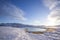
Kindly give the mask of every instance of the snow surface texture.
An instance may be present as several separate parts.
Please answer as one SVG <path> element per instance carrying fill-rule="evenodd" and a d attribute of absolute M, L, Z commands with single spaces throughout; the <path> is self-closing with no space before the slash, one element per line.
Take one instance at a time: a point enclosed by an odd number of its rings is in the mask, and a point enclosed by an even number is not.
<path fill-rule="evenodd" d="M 0 40 L 60 40 L 59 38 L 60 36 L 60 32 L 58 28 L 57 32 L 51 33 L 47 32 L 43 34 L 38 34 L 26 33 L 23 29 L 19 28 L 7 27 L 0 27 Z"/>

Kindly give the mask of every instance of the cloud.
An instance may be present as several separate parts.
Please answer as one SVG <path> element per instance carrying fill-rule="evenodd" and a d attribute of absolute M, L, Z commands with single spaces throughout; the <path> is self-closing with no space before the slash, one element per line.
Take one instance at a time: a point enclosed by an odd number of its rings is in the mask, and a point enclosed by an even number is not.
<path fill-rule="evenodd" d="M 24 11 L 19 8 L 16 6 L 7 2 L 2 2 L 1 0 L 0 5 L 0 17 L 4 17 L 2 18 L 6 17 L 10 17 L 20 20 L 26 20 L 26 18 L 24 16 Z"/>
<path fill-rule="evenodd" d="M 60 23 L 60 8 L 59 10 L 55 10 L 51 11 L 49 15 L 48 16 L 48 20 L 52 22 L 53 22 L 57 23 L 55 24 Z"/>
<path fill-rule="evenodd" d="M 44 0 L 45 7 L 46 5 L 50 10 L 54 8 L 55 6 L 56 8 L 56 4 L 57 6 L 60 2 L 59 0 Z"/>
<path fill-rule="evenodd" d="M 47 19 L 50 24 L 60 24 L 60 0 L 44 0 L 45 5 L 49 8 L 50 12 Z"/>

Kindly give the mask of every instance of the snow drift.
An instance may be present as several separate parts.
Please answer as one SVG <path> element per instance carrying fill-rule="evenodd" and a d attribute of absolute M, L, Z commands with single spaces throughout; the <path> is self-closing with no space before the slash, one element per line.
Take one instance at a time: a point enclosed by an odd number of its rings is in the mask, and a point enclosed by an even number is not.
<path fill-rule="evenodd" d="M 0 27 L 0 40 L 60 40 L 59 36 L 60 37 L 59 33 L 60 35 L 60 30 L 59 32 L 60 29 L 59 29 L 55 32 L 51 33 L 47 32 L 43 34 L 37 34 L 27 33 L 23 30 L 25 29 L 11 27 Z"/>

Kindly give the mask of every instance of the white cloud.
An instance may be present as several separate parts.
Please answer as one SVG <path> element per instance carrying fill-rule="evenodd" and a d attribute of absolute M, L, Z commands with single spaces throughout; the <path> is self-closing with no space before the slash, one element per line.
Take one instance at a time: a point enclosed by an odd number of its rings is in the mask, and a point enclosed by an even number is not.
<path fill-rule="evenodd" d="M 45 5 L 49 8 L 51 12 L 50 13 L 48 16 L 47 21 L 48 19 L 48 24 L 54 25 L 55 24 L 60 24 L 60 0 L 44 0 Z"/>
<path fill-rule="evenodd" d="M 26 18 L 24 16 L 24 11 L 14 5 L 7 3 L 1 3 L 0 6 L 0 16 L 4 16 L 2 17 L 7 16 L 7 17 L 10 16 L 13 18 L 20 20 L 26 20 Z"/>
<path fill-rule="evenodd" d="M 51 11 L 51 12 L 48 16 L 48 20 L 52 22 L 59 23 L 60 23 L 60 10 L 55 10 Z"/>
<path fill-rule="evenodd" d="M 60 1 L 58 0 L 44 0 L 45 7 L 46 5 L 50 10 L 54 8 L 55 6 L 56 8 L 56 5 L 60 3 Z"/>

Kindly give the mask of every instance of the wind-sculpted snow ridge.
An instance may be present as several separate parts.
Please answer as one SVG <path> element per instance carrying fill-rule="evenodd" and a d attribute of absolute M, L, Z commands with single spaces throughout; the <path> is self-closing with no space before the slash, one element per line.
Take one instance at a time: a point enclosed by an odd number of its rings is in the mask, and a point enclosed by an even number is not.
<path fill-rule="evenodd" d="M 30 36 L 31 37 L 35 39 L 36 40 L 60 40 L 60 28 L 58 28 L 58 30 L 57 28 L 55 32 L 46 32 L 43 34 L 29 34 Z"/>
<path fill-rule="evenodd" d="M 60 28 L 58 28 L 58 30 L 57 28 L 55 32 L 47 32 L 42 35 L 44 35 L 55 40 L 60 40 Z"/>
<path fill-rule="evenodd" d="M 0 27 L 0 40 L 31 40 L 25 32 L 26 31 L 21 30 L 23 29 L 18 28 L 6 27 Z"/>
<path fill-rule="evenodd" d="M 59 38 L 60 36 L 60 32 L 58 28 L 56 32 L 47 32 L 43 34 L 34 34 L 25 32 L 24 29 L 19 28 L 7 27 L 0 27 L 0 40 L 60 40 Z"/>

